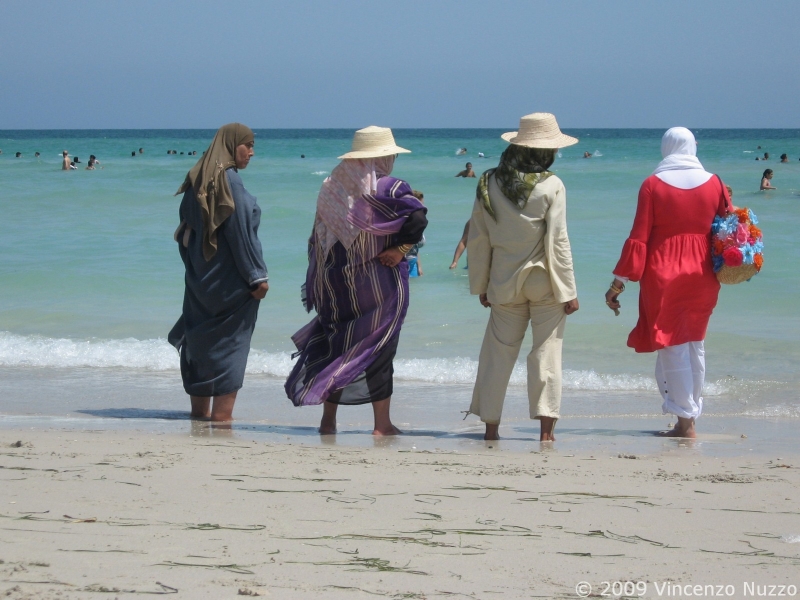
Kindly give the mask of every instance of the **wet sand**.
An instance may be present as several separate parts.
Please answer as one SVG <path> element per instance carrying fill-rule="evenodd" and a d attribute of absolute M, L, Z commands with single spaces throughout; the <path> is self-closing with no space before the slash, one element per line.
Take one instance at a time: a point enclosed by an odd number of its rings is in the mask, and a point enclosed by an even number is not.
<path fill-rule="evenodd" d="M 0 368 L 3 395 L 0 399 L 0 430 L 123 430 L 191 435 L 193 429 L 188 417 L 188 400 L 176 374 L 89 368 L 79 369 Z M 653 438 L 653 432 L 670 428 L 674 418 L 660 414 L 661 399 L 656 392 L 614 392 L 566 390 L 562 403 L 562 417 L 556 428 L 559 452 L 613 455 L 620 453 L 651 454 L 668 453 L 684 450 L 676 441 Z M 445 450 L 471 452 L 481 448 L 482 425 L 475 415 L 463 418 L 471 400 L 472 385 L 438 384 L 398 381 L 391 405 L 394 423 L 408 434 L 394 442 L 401 449 Z M 704 414 L 697 424 L 700 439 L 691 452 L 707 456 L 743 456 L 758 454 L 772 458 L 798 452 L 797 433 L 800 417 L 777 414 L 770 410 L 772 400 L 742 402 L 714 396 L 706 399 Z M 321 414 L 321 407 L 295 407 L 286 399 L 282 379 L 249 375 L 235 405 L 235 435 L 260 442 L 320 444 L 316 430 Z M 502 450 L 527 452 L 538 449 L 538 422 L 529 418 L 525 386 L 509 386 L 501 425 Z M 372 408 L 368 405 L 342 408 L 339 412 L 339 443 L 347 446 L 372 447 Z"/>

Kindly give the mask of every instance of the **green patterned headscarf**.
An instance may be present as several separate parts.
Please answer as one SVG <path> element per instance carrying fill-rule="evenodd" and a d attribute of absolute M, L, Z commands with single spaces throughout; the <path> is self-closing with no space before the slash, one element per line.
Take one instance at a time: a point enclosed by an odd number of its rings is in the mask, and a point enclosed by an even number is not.
<path fill-rule="evenodd" d="M 496 222 L 496 217 L 490 200 L 488 188 L 489 179 L 494 173 L 496 181 L 504 195 L 521 209 L 525 207 L 532 191 L 537 184 L 553 174 L 547 170 L 555 160 L 556 149 L 548 149 L 532 148 L 511 144 L 502 154 L 498 167 L 490 169 L 483 173 L 479 180 L 477 188 L 477 196 L 482 202 L 484 208 Z"/>

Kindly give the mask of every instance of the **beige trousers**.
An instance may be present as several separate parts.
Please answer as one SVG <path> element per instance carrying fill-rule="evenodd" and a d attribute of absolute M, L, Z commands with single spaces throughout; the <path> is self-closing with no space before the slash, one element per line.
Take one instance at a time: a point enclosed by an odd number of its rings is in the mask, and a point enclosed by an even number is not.
<path fill-rule="evenodd" d="M 508 383 L 514 367 L 529 323 L 532 329 L 533 339 L 532 349 L 527 358 L 527 382 L 530 414 L 530 418 L 547 417 L 559 419 L 562 387 L 562 345 L 566 316 L 563 303 L 556 302 L 552 290 L 549 274 L 541 268 L 535 268 L 529 274 L 520 293 L 510 304 L 492 305 L 491 312 L 480 354 L 478 371 L 469 413 L 478 415 L 484 423 L 499 424 Z"/>

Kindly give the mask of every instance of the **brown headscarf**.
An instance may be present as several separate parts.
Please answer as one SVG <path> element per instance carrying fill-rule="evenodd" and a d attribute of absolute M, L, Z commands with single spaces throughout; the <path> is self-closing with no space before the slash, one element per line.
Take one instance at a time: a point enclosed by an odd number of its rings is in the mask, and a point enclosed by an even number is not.
<path fill-rule="evenodd" d="M 223 126 L 217 132 L 208 149 L 189 172 L 176 194 L 181 194 L 191 187 L 195 192 L 197 201 L 201 209 L 204 228 L 203 237 L 203 255 L 207 262 L 217 253 L 217 230 L 222 224 L 235 210 L 235 205 L 225 172 L 227 168 L 235 166 L 235 150 L 238 145 L 254 142 L 254 134 L 251 129 L 241 123 L 232 123 Z"/>

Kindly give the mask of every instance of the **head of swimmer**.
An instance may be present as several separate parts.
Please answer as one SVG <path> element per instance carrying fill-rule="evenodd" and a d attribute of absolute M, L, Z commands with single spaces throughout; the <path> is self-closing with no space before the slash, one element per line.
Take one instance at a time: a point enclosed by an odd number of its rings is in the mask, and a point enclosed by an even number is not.
<path fill-rule="evenodd" d="M 235 154 L 234 158 L 237 169 L 245 169 L 248 165 L 251 158 L 254 154 L 254 142 L 251 141 L 244 144 L 238 145 L 235 150 Z"/>

